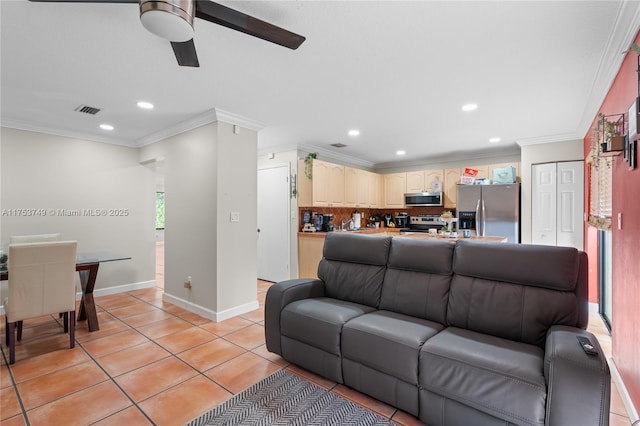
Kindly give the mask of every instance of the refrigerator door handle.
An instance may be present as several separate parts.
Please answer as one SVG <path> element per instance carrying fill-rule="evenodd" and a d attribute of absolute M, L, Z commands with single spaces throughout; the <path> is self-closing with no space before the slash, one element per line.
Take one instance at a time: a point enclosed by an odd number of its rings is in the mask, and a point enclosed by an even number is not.
<path fill-rule="evenodd" d="M 481 230 L 480 211 L 480 199 L 478 199 L 477 202 L 475 214 L 475 221 L 476 235 L 481 236 Z"/>
<path fill-rule="evenodd" d="M 482 234 L 483 238 L 485 236 L 486 222 L 486 216 L 485 203 L 483 199 L 482 201 Z"/>

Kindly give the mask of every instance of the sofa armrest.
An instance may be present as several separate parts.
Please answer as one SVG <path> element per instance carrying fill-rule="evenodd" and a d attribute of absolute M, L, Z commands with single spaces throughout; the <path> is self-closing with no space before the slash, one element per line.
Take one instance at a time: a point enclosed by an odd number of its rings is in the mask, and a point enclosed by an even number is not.
<path fill-rule="evenodd" d="M 280 282 L 270 287 L 267 292 L 265 303 L 265 334 L 266 346 L 269 351 L 282 355 L 281 346 L 280 319 L 282 309 L 291 302 L 304 299 L 322 297 L 325 293 L 324 283 L 320 280 L 316 279 L 293 279 Z"/>
<path fill-rule="evenodd" d="M 577 328 L 565 326 L 552 326 L 547 334 L 545 350 L 544 373 L 547 385 L 546 425 L 596 425 L 605 426 L 609 424 L 610 399 L 610 389 L 611 381 L 609 368 L 602 349 L 594 335 L 588 332 Z M 577 336 L 587 337 L 598 352 L 597 356 L 586 354 L 577 340 Z"/>

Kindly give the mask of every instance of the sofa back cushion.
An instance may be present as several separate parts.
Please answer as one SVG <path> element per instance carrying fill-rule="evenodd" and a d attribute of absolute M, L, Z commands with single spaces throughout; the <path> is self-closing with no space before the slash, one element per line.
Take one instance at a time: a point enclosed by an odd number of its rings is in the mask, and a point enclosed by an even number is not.
<path fill-rule="evenodd" d="M 457 241 L 453 262 L 453 273 L 447 315 L 447 324 L 454 326 L 543 347 L 548 329 L 553 325 L 564 325 L 585 328 L 585 310 L 589 307 L 583 290 L 586 285 L 586 255 L 573 248 L 529 245 Z"/>
<path fill-rule="evenodd" d="M 396 312 L 445 324 L 448 298 L 452 275 L 452 265 L 454 245 L 451 241 L 411 239 L 413 238 L 393 238 L 386 272 L 382 288 L 382 296 L 380 304 L 380 309 Z"/>
<path fill-rule="evenodd" d="M 323 250 L 323 258 L 318 265 L 318 277 L 325 283 L 325 296 L 379 308 L 380 295 L 391 243 L 391 237 L 361 234 L 332 232 L 327 234 Z"/>

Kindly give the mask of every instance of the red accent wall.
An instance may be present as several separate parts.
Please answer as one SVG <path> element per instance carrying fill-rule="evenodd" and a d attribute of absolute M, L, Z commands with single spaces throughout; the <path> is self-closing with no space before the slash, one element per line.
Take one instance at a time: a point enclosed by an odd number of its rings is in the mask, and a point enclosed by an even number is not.
<path fill-rule="evenodd" d="M 612 293 L 612 356 L 636 408 L 640 408 L 640 168 L 630 170 L 622 155 L 615 157 L 612 174 L 613 182 L 612 200 L 613 214 L 612 241 Z M 638 94 L 638 55 L 631 50 L 627 55 L 600 109 L 605 115 L 627 113 Z M 585 232 L 585 248 L 589 255 L 590 263 L 590 299 L 597 290 L 597 269 L 594 264 L 597 263 L 597 233 L 590 226 Z M 591 143 L 591 131 L 585 137 L 585 159 Z M 622 229 L 618 230 L 618 213 L 622 213 Z M 588 197 L 589 186 L 585 184 L 585 201 Z M 635 42 L 640 45 L 640 32 L 636 37 Z"/>

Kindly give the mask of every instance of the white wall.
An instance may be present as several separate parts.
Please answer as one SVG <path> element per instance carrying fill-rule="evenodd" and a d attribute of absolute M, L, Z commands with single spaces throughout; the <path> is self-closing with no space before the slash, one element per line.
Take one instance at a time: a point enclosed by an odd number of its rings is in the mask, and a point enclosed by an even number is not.
<path fill-rule="evenodd" d="M 522 161 L 519 155 L 510 155 L 508 156 L 499 156 L 476 158 L 443 162 L 426 163 L 421 165 L 376 169 L 375 171 L 381 174 L 398 173 L 410 171 L 431 170 L 453 168 L 464 167 L 468 167 L 476 165 L 485 165 L 518 162 Z"/>
<path fill-rule="evenodd" d="M 299 220 L 298 215 L 297 198 L 292 198 L 291 200 L 290 231 L 290 259 L 289 263 L 290 267 L 290 278 L 298 278 L 298 233 L 299 229 L 298 224 Z M 292 176 L 297 176 L 298 172 L 297 168 L 298 154 L 297 150 L 274 153 L 271 159 L 266 155 L 258 156 L 258 168 L 267 167 L 271 165 L 289 164 Z"/>
<path fill-rule="evenodd" d="M 0 242 L 7 243 L 11 235 L 61 232 L 63 239 L 78 240 L 78 252 L 111 251 L 131 256 L 131 260 L 101 264 L 96 284 L 97 290 L 120 285 L 148 283 L 152 285 L 155 278 L 155 205 L 153 172 L 138 163 L 138 149 L 2 127 L 0 137 L 1 204 L 3 211 L 0 228 Z M 127 209 L 127 216 L 84 216 L 82 209 Z M 8 211 L 21 208 L 46 210 L 46 216 L 14 216 Z M 81 216 L 61 216 L 58 209 L 81 212 Z"/>
<path fill-rule="evenodd" d="M 582 139 L 561 142 L 531 145 L 525 145 L 521 147 L 521 170 L 520 172 L 522 181 L 521 192 L 521 224 L 522 228 L 521 233 L 521 243 L 531 244 L 532 184 L 532 165 L 552 162 L 569 161 L 579 161 L 583 160 L 583 152 L 584 148 Z"/>
<path fill-rule="evenodd" d="M 168 300 L 207 317 L 219 320 L 257 307 L 257 161 L 257 132 L 242 128 L 239 134 L 234 134 L 232 124 L 214 122 L 153 144 L 140 149 L 140 161 L 145 162 L 164 159 L 165 213 L 165 296 Z M 231 211 L 240 213 L 240 222 L 230 223 Z M 192 282 L 192 289 L 184 289 L 184 283 L 190 275 Z"/>

